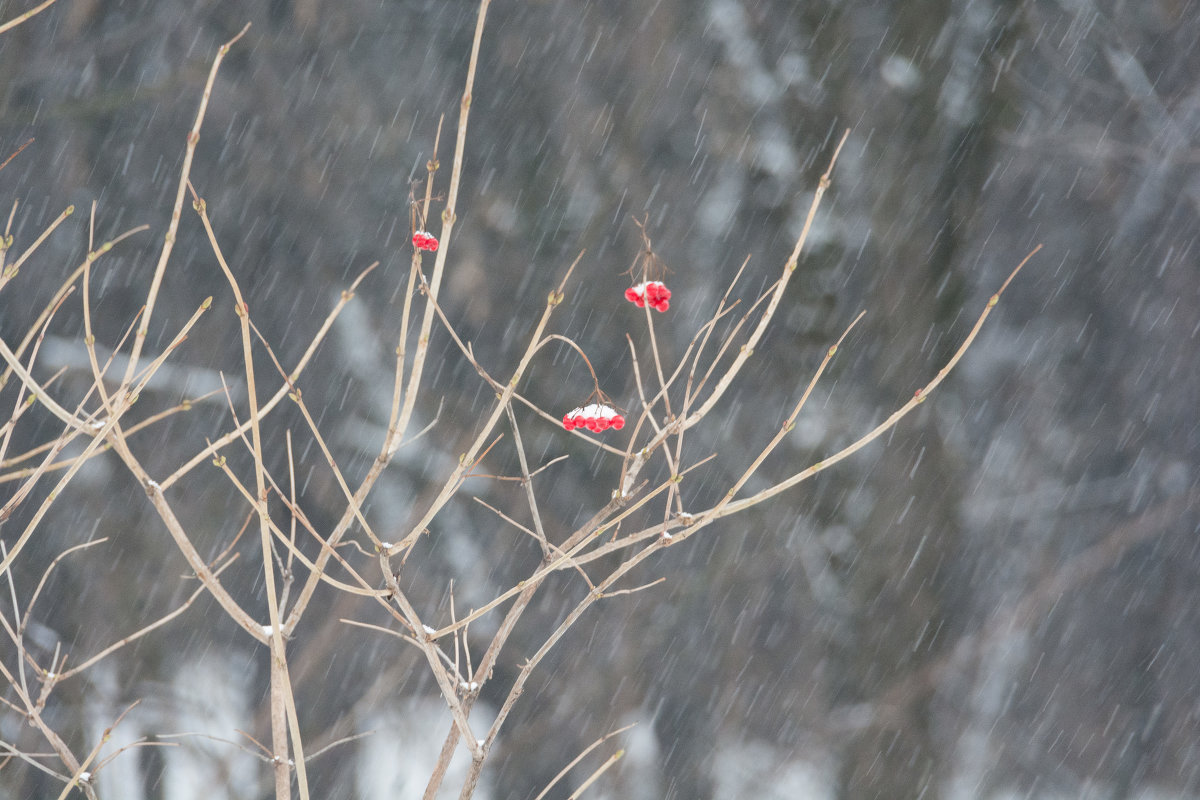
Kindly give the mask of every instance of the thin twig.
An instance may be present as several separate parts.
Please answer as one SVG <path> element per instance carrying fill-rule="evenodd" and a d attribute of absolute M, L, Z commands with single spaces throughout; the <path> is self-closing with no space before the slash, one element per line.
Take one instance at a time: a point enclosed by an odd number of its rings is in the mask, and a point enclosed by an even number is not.
<path fill-rule="evenodd" d="M 553 778 L 534 800 L 542 800 L 550 790 L 556 784 L 588 754 L 604 742 L 611 738 L 635 727 L 636 722 L 612 731 L 596 740 L 586 747 Z"/>
<path fill-rule="evenodd" d="M 338 302 L 326 317 L 288 377 L 288 383 L 278 389 L 274 395 L 260 407 L 260 418 L 265 419 L 268 415 L 290 392 L 290 388 L 299 378 L 310 363 L 316 351 L 323 342 L 333 324 L 346 306 L 354 297 L 359 284 L 375 265 L 372 265 L 358 275 L 348 288 L 342 292 Z M 246 432 L 249 428 L 251 422 L 247 421 L 241 425 L 212 441 L 160 483 L 164 491 L 191 472 L 195 467 L 209 458 L 220 449 Z"/>
<path fill-rule="evenodd" d="M 122 385 L 127 385 L 132 381 L 148 333 L 148 329 L 168 262 L 175 243 L 196 146 L 220 65 L 232 46 L 248 31 L 251 23 L 247 23 L 236 35 L 220 47 L 211 67 L 201 98 L 194 124 L 188 135 L 183 163 L 168 228 L 147 294 L 141 326 L 137 330 Z"/>
<path fill-rule="evenodd" d="M 43 11 L 58 0 L 45 0 L 41 4 L 0 25 L 0 33 L 3 33 L 25 22 L 32 17 Z"/>
<path fill-rule="evenodd" d="M 704 518 L 704 524 L 721 517 L 740 512 L 788 489 L 850 456 L 892 428 L 928 397 L 954 368 L 972 344 L 1001 295 L 1016 275 L 1041 248 L 1039 243 L 1013 270 L 997 292 L 988 301 L 983 311 L 962 343 L 952 356 L 933 378 L 908 401 L 870 432 L 828 458 L 747 498 L 737 501 L 726 498 L 710 511 L 698 516 Z"/>

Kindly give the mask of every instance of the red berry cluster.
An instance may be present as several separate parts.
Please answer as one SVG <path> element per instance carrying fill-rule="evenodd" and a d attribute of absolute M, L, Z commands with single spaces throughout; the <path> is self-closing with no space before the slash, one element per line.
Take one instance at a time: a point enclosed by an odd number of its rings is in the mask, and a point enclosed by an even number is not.
<path fill-rule="evenodd" d="M 563 417 L 564 428 L 568 431 L 578 428 L 582 428 L 599 433 L 609 428 L 620 430 L 624 425 L 625 421 L 623 416 L 613 408 L 607 405 L 593 403 L 580 408 L 576 408 Z"/>
<path fill-rule="evenodd" d="M 662 281 L 647 281 L 625 290 L 625 296 L 628 301 L 633 303 L 639 308 L 649 305 L 652 309 L 662 312 L 668 311 L 671 292 Z"/>
<path fill-rule="evenodd" d="M 625 419 L 619 412 L 606 403 L 606 399 L 597 387 L 591 398 L 598 398 L 603 402 L 591 403 L 582 407 L 577 407 L 562 418 L 565 430 L 585 429 L 598 433 L 609 429 L 620 430 L 625 425 Z M 652 280 L 643 282 L 626 290 L 625 298 L 639 308 L 648 307 L 660 312 L 666 312 L 670 305 L 671 292 L 662 281 Z"/>
<path fill-rule="evenodd" d="M 423 230 L 417 230 L 413 236 L 413 243 L 416 248 L 420 250 L 426 250 L 432 252 L 438 250 L 439 242 L 435 236 Z"/>

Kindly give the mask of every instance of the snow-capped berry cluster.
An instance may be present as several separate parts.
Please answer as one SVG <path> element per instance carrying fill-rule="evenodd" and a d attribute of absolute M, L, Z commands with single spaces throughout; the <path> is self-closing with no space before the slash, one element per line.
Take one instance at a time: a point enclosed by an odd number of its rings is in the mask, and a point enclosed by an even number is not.
<path fill-rule="evenodd" d="M 623 416 L 613 408 L 607 405 L 593 403 L 583 407 L 576 408 L 563 417 L 564 428 L 568 431 L 578 428 L 583 428 L 595 432 L 601 432 L 609 428 L 620 430 L 624 425 L 625 421 Z"/>
<path fill-rule="evenodd" d="M 625 296 L 628 301 L 633 303 L 639 308 L 649 305 L 652 309 L 662 312 L 668 311 L 671 292 L 662 281 L 645 281 L 625 291 Z"/>
<path fill-rule="evenodd" d="M 413 244 L 418 249 L 432 252 L 438 250 L 439 242 L 435 236 L 423 230 L 418 230 L 413 235 Z"/>

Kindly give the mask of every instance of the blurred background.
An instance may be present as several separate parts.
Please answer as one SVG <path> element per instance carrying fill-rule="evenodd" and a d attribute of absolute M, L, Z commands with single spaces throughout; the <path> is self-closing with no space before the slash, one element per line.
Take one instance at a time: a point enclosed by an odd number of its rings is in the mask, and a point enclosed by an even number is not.
<path fill-rule="evenodd" d="M 494 0 L 487 22 L 442 304 L 492 375 L 509 375 L 552 288 L 586 248 L 552 327 L 584 347 L 606 392 L 627 409 L 638 403 L 626 333 L 645 343 L 645 314 L 623 300 L 643 216 L 675 296 L 655 329 L 666 358 L 679 357 L 749 255 L 735 294 L 746 307 L 780 274 L 841 131 L 851 129 L 807 250 L 776 319 L 738 386 L 688 440 L 690 459 L 719 455 L 683 484 L 685 506 L 704 508 L 720 497 L 779 427 L 830 344 L 862 308 L 866 310 L 795 429 L 745 492 L 753 492 L 831 454 L 877 424 L 936 374 L 1010 270 L 1039 242 L 1045 246 L 1010 288 L 970 353 L 934 397 L 881 441 L 771 502 L 723 521 L 645 564 L 635 580 L 666 582 L 593 608 L 539 669 L 501 739 L 478 797 L 531 798 L 584 746 L 624 723 L 626 756 L 587 796 L 635 800 L 745 798 L 1200 798 L 1200 553 L 1197 548 L 1200 129 L 1200 4 L 1187 0 Z M 444 193 L 477 6 L 473 0 L 64 0 L 0 39 L 0 156 L 37 139 L 0 172 L 0 201 L 21 201 L 12 225 L 18 252 L 71 202 L 77 211 L 0 296 L 0 334 L 13 343 L 85 253 L 91 202 L 99 241 L 150 224 L 99 262 L 92 280 L 98 342 L 115 345 L 138 312 L 163 239 L 198 98 L 217 47 L 250 22 L 219 74 L 191 174 L 260 329 L 284 365 L 294 364 L 343 290 L 370 262 L 379 261 L 299 385 L 350 479 L 365 475 L 385 430 L 410 247 L 408 192 L 422 179 L 444 113 L 438 193 Z M 206 597 L 176 623 L 60 688 L 48 714 L 84 752 L 121 709 L 141 697 L 113 745 L 147 734 L 193 732 L 179 747 L 130 750 L 99 774 L 102 795 L 123 798 L 270 797 L 266 766 L 234 745 L 237 729 L 268 739 L 265 656 Z M 376 612 L 331 593 L 292 641 L 293 675 L 309 750 L 368 729 L 376 734 L 325 752 L 309 767 L 316 797 L 419 797 L 448 724 L 425 666 L 402 644 L 336 621 Z M 28 635 L 42 653 L 90 654 L 182 601 L 194 586 L 154 511 L 111 454 L 91 461 L 18 563 L 16 585 L 27 592 L 64 548 L 103 535 L 109 540 L 56 570 Z M 538 548 L 470 498 L 521 514 L 524 495 L 510 482 L 473 478 L 417 549 L 408 585 L 432 615 L 479 605 L 534 568 Z M 229 290 L 188 207 L 146 347 L 155 355 L 208 294 L 217 302 L 142 401 L 157 410 L 222 386 L 244 392 Z M 401 535 L 422 513 L 494 396 L 439 330 L 416 428 L 437 420 L 423 443 L 401 450 L 366 510 L 382 536 Z M 570 454 L 537 479 L 547 528 L 561 537 L 609 500 L 619 464 L 521 409 L 522 434 L 534 464 Z M 233 542 L 247 512 L 217 471 L 202 467 L 171 497 L 207 558 Z M 134 440 L 153 474 L 167 474 L 233 421 L 220 394 Z M 286 476 L 283 430 L 296 434 L 297 486 L 318 529 L 331 527 L 345 501 L 292 409 L 272 418 L 272 467 Z M 548 629 L 588 591 L 577 575 L 562 575 L 540 594 L 475 712 L 484 719 Z M 558 415 L 582 403 L 593 387 L 585 366 L 566 347 L 545 349 L 520 391 Z M 44 342 L 38 375 L 65 368 L 63 396 L 90 384 L 77 296 L 59 310 Z M 225 582 L 264 615 L 257 541 L 247 535 Z M 0 767 L 0 798 L 52 797 L 61 787 L 25 764 Z M 479 472 L 518 473 L 512 450 L 497 446 Z M 0 739 L 25 742 L 19 718 L 0 709 Z M 28 445 L 53 434 L 49 420 L 17 434 Z M 0 527 L 8 543 L 24 528 L 17 517 Z M 0 20 L 32 5 L 8 0 Z"/>

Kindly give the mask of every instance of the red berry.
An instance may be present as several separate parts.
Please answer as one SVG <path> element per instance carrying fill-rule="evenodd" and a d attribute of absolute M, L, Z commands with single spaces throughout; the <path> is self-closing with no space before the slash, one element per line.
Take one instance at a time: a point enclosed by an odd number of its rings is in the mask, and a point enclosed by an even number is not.
<path fill-rule="evenodd" d="M 615 430 L 619 430 L 623 427 L 625 422 L 624 417 L 618 414 L 612 418 L 611 423 L 611 427 Z"/>
<path fill-rule="evenodd" d="M 644 307 L 647 299 L 646 294 L 646 284 L 643 283 L 625 290 L 625 296 L 628 301 L 640 308 Z"/>

